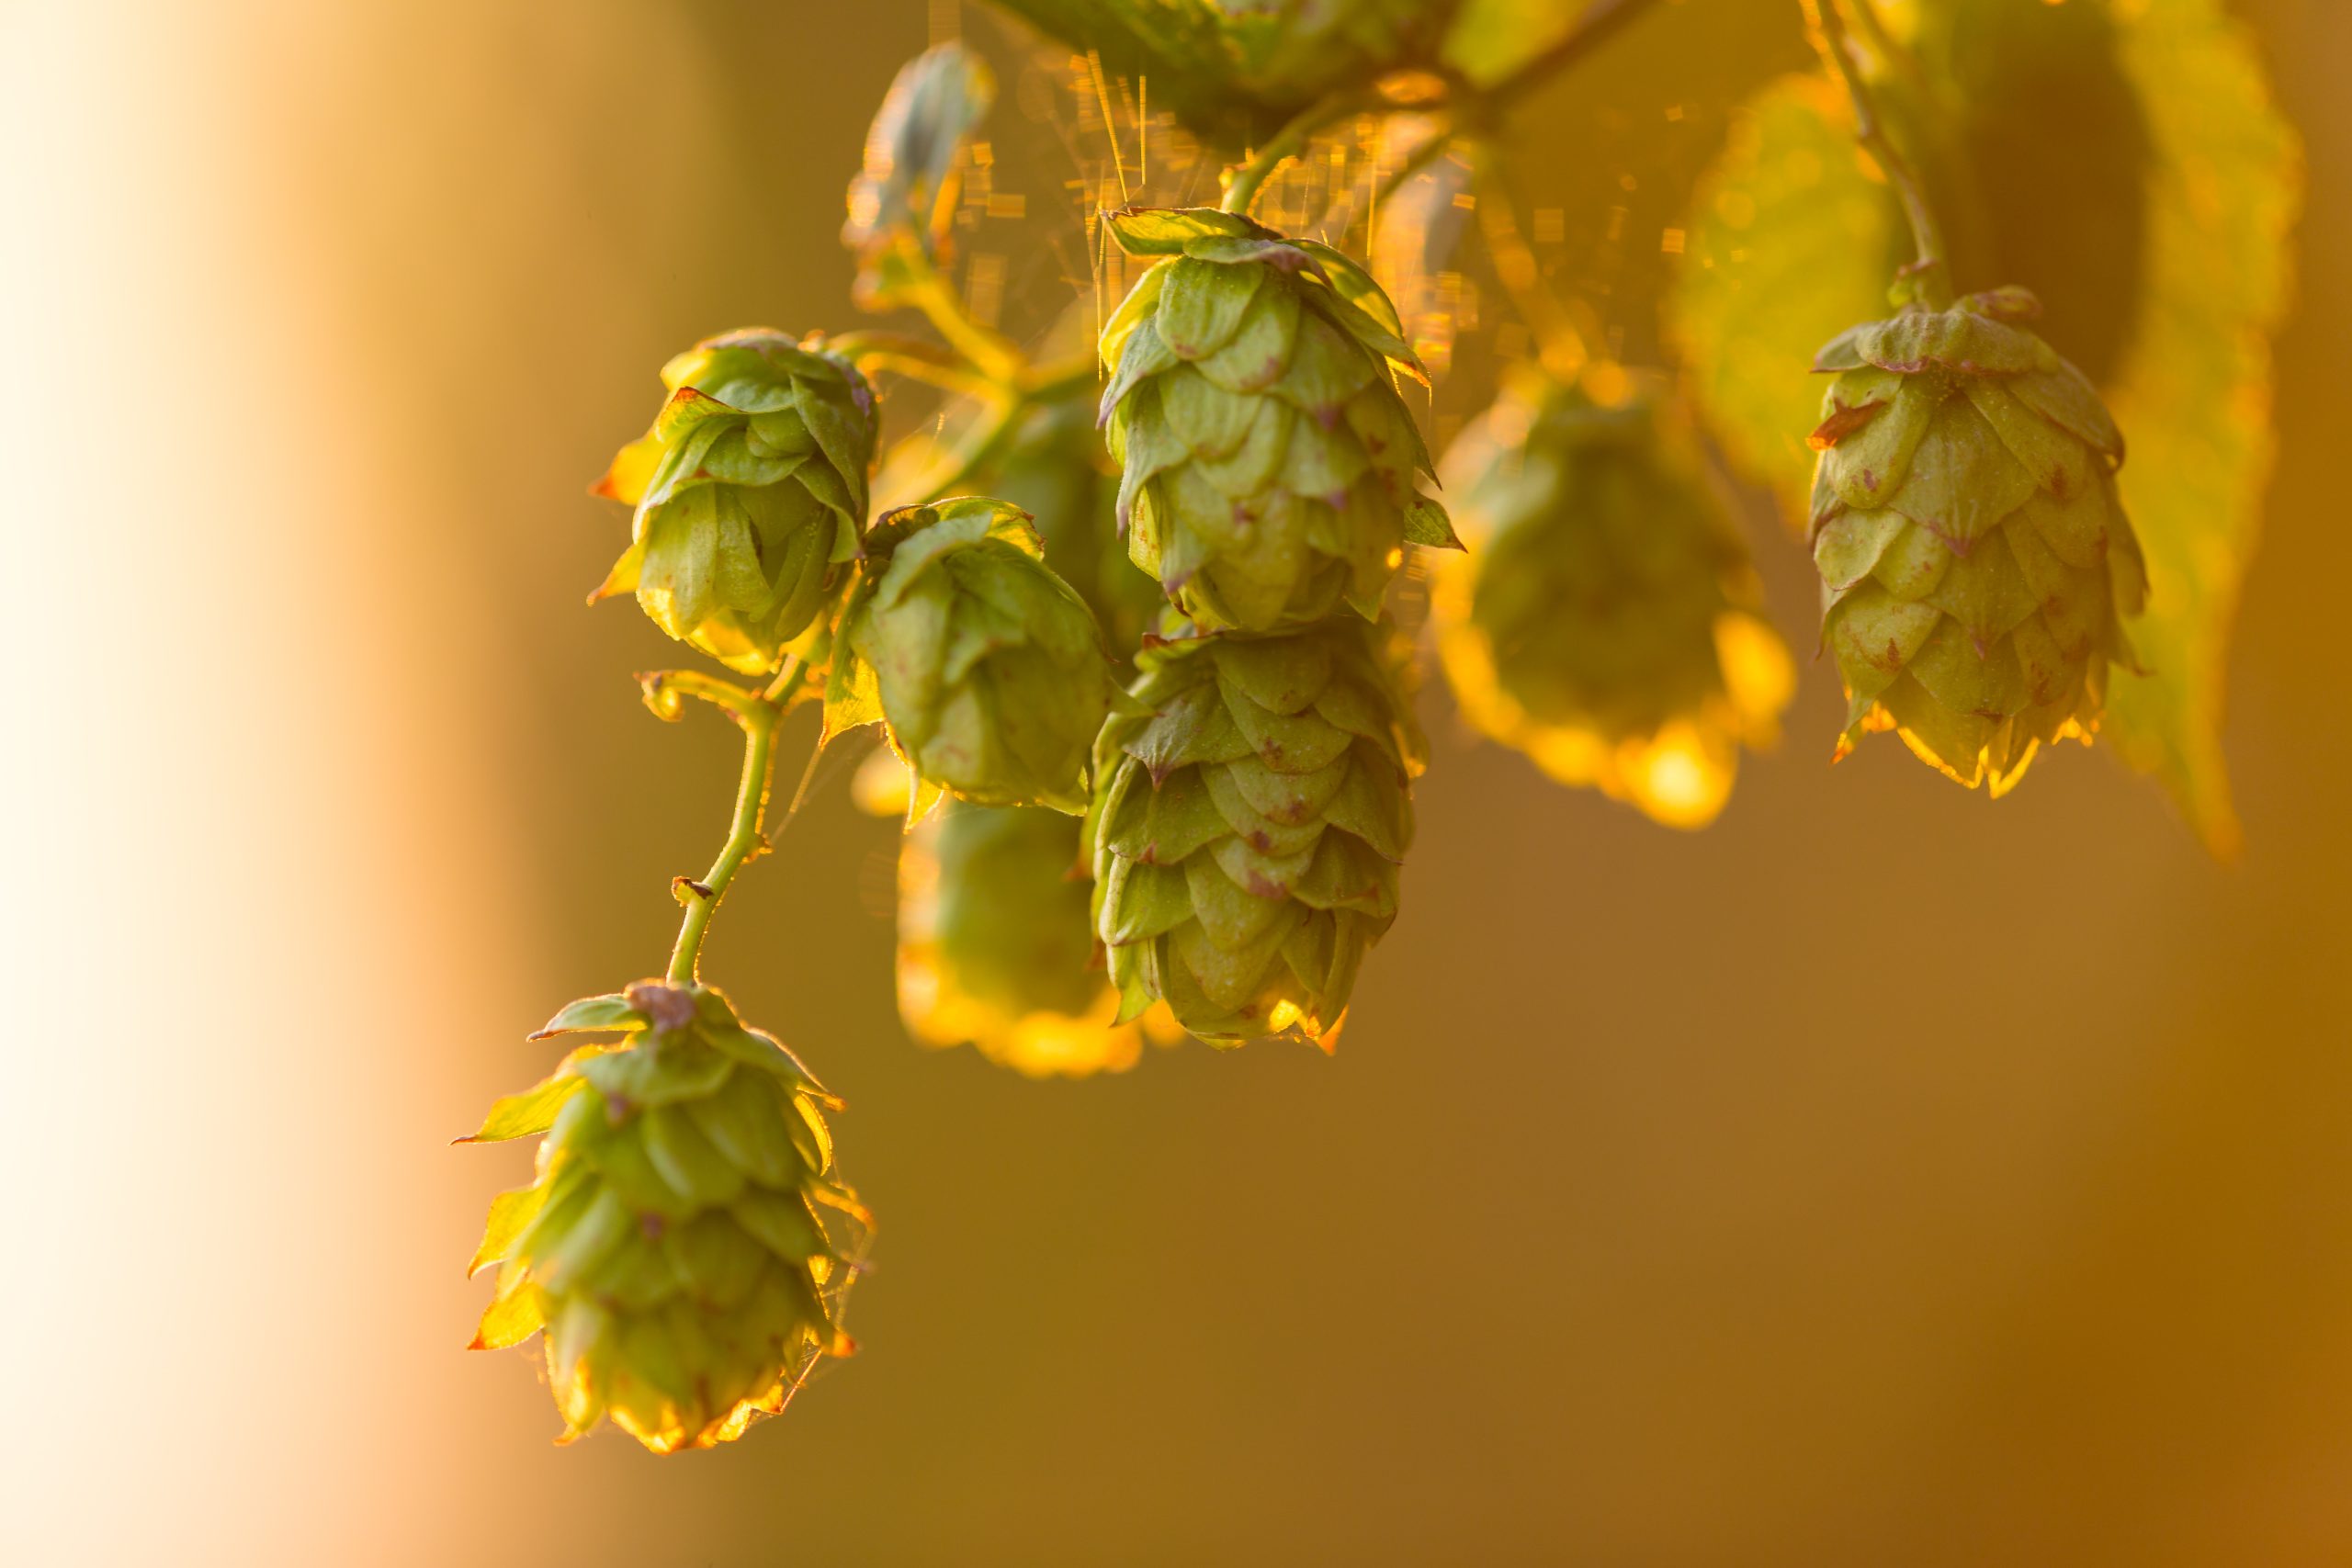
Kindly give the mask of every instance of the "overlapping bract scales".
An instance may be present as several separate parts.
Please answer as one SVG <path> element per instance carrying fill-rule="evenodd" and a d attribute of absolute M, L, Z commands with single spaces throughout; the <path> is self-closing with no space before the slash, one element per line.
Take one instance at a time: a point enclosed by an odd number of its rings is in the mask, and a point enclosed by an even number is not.
<path fill-rule="evenodd" d="M 821 1106 L 835 1103 L 773 1038 L 744 1027 L 718 990 L 648 982 L 568 1007 L 542 1032 L 618 1032 L 616 1044 L 582 1046 L 540 1086 L 498 1103 L 473 1142 L 543 1134 L 535 1182 L 494 1201 L 472 1271 L 496 1267 L 497 1289 L 473 1345 L 480 1349 L 514 1346 L 544 1330 L 548 1373 L 569 1441 L 607 1416 L 657 1453 L 731 1440 L 760 1415 L 781 1409 L 816 1357 L 848 1352 L 836 1316 L 848 1277 L 845 1229 L 863 1226 L 864 1212 L 838 1178 Z"/>
<path fill-rule="evenodd" d="M 1695 828 L 1713 820 L 1730 794 L 1741 747 L 1770 744 L 1794 681 L 1786 649 L 1762 615 L 1759 592 L 1738 527 L 1669 410 L 1611 366 L 1587 378 L 1609 400 L 1529 369 L 1449 449 L 1443 468 L 1469 552 L 1441 561 L 1431 601 L 1440 653 L 1464 716 L 1566 784 L 1595 785 L 1668 825 Z"/>
<path fill-rule="evenodd" d="M 662 377 L 671 394 L 649 434 L 619 453 L 596 491 L 636 506 L 631 543 L 594 597 L 634 592 L 642 608 L 664 631 L 743 673 L 763 673 L 815 620 L 865 522 L 876 434 L 875 400 L 865 378 L 848 362 L 769 329 L 752 329 L 708 339 L 665 365 Z"/>
<path fill-rule="evenodd" d="M 2123 622 L 2142 611 L 2147 582 L 2139 545 L 2120 508 L 2113 474 L 2124 457 L 2123 440 L 2088 380 L 2025 326 L 2039 307 L 2023 289 L 1969 297 L 1949 311 L 1917 308 L 1848 331 L 1822 351 L 1815 369 L 1837 374 L 1812 444 L 1821 452 L 1813 495 L 1814 555 L 1824 584 L 1825 634 L 1852 700 L 1842 750 L 1866 730 L 1896 728 L 1915 753 L 1961 783 L 2002 794 L 2018 780 L 2041 743 L 2097 730 L 2112 665 L 2135 666 Z"/>
<path fill-rule="evenodd" d="M 1097 923 L 1125 1017 L 1164 999 L 1184 1029 L 1215 1043 L 1272 1035 L 1324 1040 L 1339 1024 L 1364 954 L 1396 918 L 1399 866 L 1412 833 L 1408 783 L 1421 769 L 1421 746 L 1392 660 L 1388 629 L 1345 618 L 1284 635 L 1209 635 L 1148 649 L 1133 693 L 1148 715 L 1113 716 L 1099 741 L 1092 844 Z"/>
<path fill-rule="evenodd" d="M 1120 999 L 1097 955 L 1080 821 L 1050 810 L 956 804 L 918 825 L 900 847 L 897 990 L 902 1019 L 916 1039 L 941 1047 L 970 1043 L 990 1060 L 1036 1078 L 1124 1070 L 1136 1063 L 1147 1032 L 1166 1042 L 1173 1032 L 1151 1014 L 1139 1021 L 1115 1022 Z"/>
<path fill-rule="evenodd" d="M 1430 471 L 1428 455 L 1395 382 L 1395 367 L 1419 374 L 1387 298 L 1360 267 L 1326 245 L 1284 240 L 1244 219 L 1219 212 L 1133 210 L 1106 217 L 1114 239 L 1132 254 L 1159 256 L 1104 327 L 1100 355 L 1112 375 L 1102 402 L 1113 456 L 1123 467 L 1117 510 L 1136 562 L 1159 579 L 1170 599 L 1204 627 L 1264 630 L 1320 621 L 1347 604 L 1372 618 L 1408 540 L 1435 546 L 1453 542 L 1442 508 L 1416 491 L 1416 475 Z"/>
<path fill-rule="evenodd" d="M 828 733 L 881 718 L 893 747 L 924 785 L 985 805 L 1048 805 L 1075 815 L 1086 809 L 1089 751 L 1114 689 L 1101 631 L 1085 602 L 1042 560 L 1043 546 L 1023 512 L 1000 501 L 966 498 L 892 513 L 866 536 L 859 585 L 847 608 L 826 701 Z"/>

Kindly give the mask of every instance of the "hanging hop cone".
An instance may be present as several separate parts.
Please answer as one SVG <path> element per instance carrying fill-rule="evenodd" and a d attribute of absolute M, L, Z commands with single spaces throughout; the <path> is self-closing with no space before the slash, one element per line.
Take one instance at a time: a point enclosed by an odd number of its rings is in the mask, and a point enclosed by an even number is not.
<path fill-rule="evenodd" d="M 1395 369 L 1421 375 L 1389 301 L 1368 275 L 1339 252 L 1310 241 L 1286 241 L 1243 218 L 1212 210 L 1130 210 L 1105 215 L 1113 235 L 1128 254 L 1158 257 L 1103 328 L 1100 356 L 1112 376 L 1101 403 L 1113 457 L 1124 468 L 1116 507 L 1135 562 L 1159 579 L 1170 599 L 1204 627 L 1265 630 L 1321 621 L 1345 602 L 1371 619 L 1408 541 L 1441 547 L 1455 543 L 1442 507 L 1416 491 L 1416 475 L 1431 470 L 1427 452 L 1395 384 Z"/>
<path fill-rule="evenodd" d="M 1138 1022 L 1114 1023 L 1120 1001 L 1097 956 L 1079 821 L 1049 809 L 982 807 L 958 803 L 933 815 L 907 836 L 900 852 L 897 976 L 899 1010 L 910 1032 L 928 1045 L 949 1046 L 969 1042 L 990 1060 L 1035 1077 L 1125 1070 L 1136 1063 L 1146 1028 L 1165 1040 L 1170 1027 L 1150 1016 Z"/>
<path fill-rule="evenodd" d="M 1113 682 L 1100 630 L 1083 601 L 1042 560 L 1042 545 L 1024 513 L 1001 501 L 966 498 L 890 513 L 868 533 L 825 696 L 827 735 L 877 719 L 919 783 L 917 816 L 939 790 L 988 805 L 1046 805 L 1076 815 L 1086 809 L 1090 745 L 1112 701 Z"/>
<path fill-rule="evenodd" d="M 1968 786 L 1985 782 L 1996 796 L 2016 784 L 2041 743 L 2074 735 L 2088 742 L 2100 718 L 2111 665 L 2136 666 L 2122 623 L 2143 610 L 2147 584 L 2140 547 L 2120 505 L 2114 474 L 2124 454 L 2122 438 L 2088 380 L 2024 325 L 2040 312 L 2032 295 L 2016 288 L 1971 297 L 1947 311 L 1911 307 L 1891 320 L 1851 328 L 1822 351 L 1815 368 L 1836 375 L 1811 444 L 1820 452 L 1812 503 L 1814 554 L 1824 585 L 1825 633 L 1851 699 L 1840 755 L 1865 731 L 1895 728 L 1917 756 Z"/>
<path fill-rule="evenodd" d="M 865 514 L 876 431 L 875 400 L 862 375 L 845 360 L 763 328 L 710 338 L 665 365 L 662 377 L 671 394 L 648 435 L 620 451 L 596 491 L 636 506 L 631 542 L 594 599 L 633 591 L 647 615 L 665 631 L 742 673 L 764 673 L 816 618 L 842 564 L 852 558 Z"/>
<path fill-rule="evenodd" d="M 496 1199 L 470 1272 L 496 1267 L 497 1286 L 472 1348 L 504 1348 L 544 1330 L 547 1370 L 569 1442 L 607 1416 L 650 1449 L 663 1453 L 732 1440 L 759 1415 L 779 1411 L 816 1358 L 851 1348 L 837 1326 L 839 1300 L 849 1280 L 840 1218 L 862 1227 L 865 1215 L 835 1171 L 821 1106 L 837 1105 L 773 1038 L 744 1027 L 718 990 L 650 981 L 568 1006 L 537 1037 L 577 1031 L 618 1032 L 617 1043 L 581 1047 L 537 1088 L 498 1102 L 470 1143 L 544 1134 L 533 1184 Z"/>
<path fill-rule="evenodd" d="M 1396 918 L 1399 864 L 1412 833 L 1408 782 L 1421 770 L 1421 745 L 1389 654 L 1387 629 L 1343 618 L 1293 633 L 1265 636 L 1213 635 L 1148 648 L 1133 694 L 1148 714 L 1113 716 L 1097 746 L 1098 793 L 1091 826 L 1098 929 L 1125 1019 L 1163 999 L 1183 1029 L 1216 1043 L 1274 1036 L 1326 1041 L 1339 1024 L 1364 954 Z"/>
<path fill-rule="evenodd" d="M 1470 552 L 1443 558 L 1430 602 L 1443 665 L 1464 716 L 1481 731 L 1521 750 L 1562 783 L 1595 786 L 1669 826 L 1701 828 L 1721 810 L 1735 780 L 1740 747 L 1771 744 L 1794 682 L 1788 652 L 1761 614 L 1760 592 L 1735 519 L 1669 410 L 1615 367 L 1598 367 L 1574 388 L 1529 369 L 1450 446 L 1442 468 Z"/>

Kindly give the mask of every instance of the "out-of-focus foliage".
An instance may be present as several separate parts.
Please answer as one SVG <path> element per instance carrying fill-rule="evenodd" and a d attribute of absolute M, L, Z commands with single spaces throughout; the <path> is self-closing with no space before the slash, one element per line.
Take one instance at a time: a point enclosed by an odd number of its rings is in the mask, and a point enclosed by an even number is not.
<path fill-rule="evenodd" d="M 1795 680 L 1787 649 L 1761 615 L 1759 590 L 1727 500 L 1703 471 L 1682 424 L 1655 394 L 1613 366 L 1600 366 L 1578 386 L 1563 386 L 1530 366 L 1448 449 L 1442 464 L 1466 552 L 1438 557 L 1431 606 L 1446 674 L 1465 717 L 1484 733 L 1520 750 L 1562 783 L 1595 786 L 1669 825 L 1696 829 L 1713 820 L 1729 797 L 1742 746 L 1770 744 Z"/>
<path fill-rule="evenodd" d="M 1329 93 L 1363 85 L 1384 73 L 1429 60 L 1444 32 L 1454 0 L 1000 0 L 1002 5 L 1081 52 L 1091 51 L 1109 75 L 1144 82 L 1152 100 L 1174 111 L 1190 130 L 1213 144 L 1236 152 L 1272 133 L 1292 116 Z"/>
<path fill-rule="evenodd" d="M 901 243 L 916 246 L 926 262 L 937 262 L 953 213 L 965 141 L 994 101 L 994 76 L 985 62 L 954 42 L 938 45 L 900 70 L 868 130 L 861 171 L 850 185 L 842 241 L 861 260 L 856 296 L 868 308 L 888 308 L 904 281 L 892 254 Z"/>
<path fill-rule="evenodd" d="M 2120 481 L 2149 559 L 2149 610 L 2132 635 L 2147 675 L 2118 677 L 2104 732 L 2125 760 L 2158 777 L 2217 852 L 2236 841 L 2219 739 L 2222 667 L 2238 585 L 2254 546 L 2269 456 L 2267 337 L 2289 287 L 2285 235 L 2297 204 L 2298 160 L 2292 135 L 2271 105 L 2248 41 L 2214 0 L 2143 0 L 2049 7 L 2030 0 L 1917 0 L 1888 11 L 1898 52 L 1871 63 L 1893 131 L 1926 173 L 1962 288 L 2019 283 L 2045 298 L 2052 344 L 2088 371 L 2127 430 L 2132 451 Z M 1803 516 L 1806 464 L 1793 434 L 1809 428 L 1818 389 L 1785 370 L 1847 321 L 1876 314 L 1905 240 L 1894 201 L 1867 158 L 1852 150 L 1850 114 L 1834 86 L 1810 74 L 1772 85 L 1745 108 L 1724 158 L 1694 194 L 1685 273 L 1670 302 L 1673 330 L 1711 424 L 1736 462 Z"/>
<path fill-rule="evenodd" d="M 896 971 L 899 1010 L 910 1032 L 925 1043 L 946 1047 L 969 1042 L 990 1060 L 1035 1078 L 1125 1070 L 1138 1060 L 1146 1030 L 1163 1043 L 1180 1037 L 1161 1010 L 1135 1022 L 1114 1022 L 1120 1000 L 1096 953 L 1080 820 L 1043 808 L 983 807 L 951 804 L 916 827 L 900 848 Z"/>

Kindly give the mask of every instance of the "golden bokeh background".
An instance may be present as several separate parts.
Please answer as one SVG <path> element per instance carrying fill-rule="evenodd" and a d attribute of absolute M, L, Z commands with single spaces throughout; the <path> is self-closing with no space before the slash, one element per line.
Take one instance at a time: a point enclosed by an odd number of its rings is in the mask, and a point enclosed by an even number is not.
<path fill-rule="evenodd" d="M 1464 737 L 1441 704 L 1403 917 L 1366 974 L 1341 1050 L 1159 1051 L 1124 1077 L 1042 1085 L 904 1040 L 889 996 L 893 828 L 853 812 L 840 767 L 717 925 L 708 970 L 847 1096 L 841 1147 L 882 1226 L 851 1321 L 865 1348 L 739 1445 L 662 1462 L 613 1436 L 565 1450 L 530 1359 L 461 1354 L 484 1291 L 459 1277 L 490 1192 L 520 1179 L 527 1153 L 446 1144 L 553 1058 L 522 1036 L 561 1001 L 659 968 L 675 919 L 662 885 L 718 840 L 735 765 L 722 726 L 654 724 L 628 674 L 676 657 L 626 608 L 581 609 L 624 525 L 582 488 L 652 407 L 662 357 L 709 330 L 848 321 L 839 207 L 872 104 L 935 21 L 913 0 L 413 0 L 10 1 L 0 3 L 11 614 L 0 624 L 19 715 L 6 772 L 11 1046 L 1 1086 L 1 1559 L 14 1564 L 873 1563 L 2324 1564 L 2352 1561 L 2352 737 L 2344 721 L 2343 346 L 2352 339 L 2352 20 L 2334 0 L 2245 0 L 2310 158 L 2301 302 L 2279 348 L 2281 459 L 2237 643 L 2230 743 L 2250 847 L 2236 867 L 2211 864 L 2150 786 L 2070 748 L 1996 808 L 1885 744 L 1826 767 L 1841 705 L 1826 666 L 1809 668 L 1789 736 L 1705 835 L 1673 835 Z M 1790 5 L 1690 0 L 1640 28 L 1531 118 L 1563 170 L 1687 171 L 1722 132 L 1715 108 L 1648 136 L 1626 115 L 1679 89 L 1701 106 L 1804 59 Z M 1806 564 L 1765 527 L 1756 534 L 1782 626 L 1805 624 Z"/>

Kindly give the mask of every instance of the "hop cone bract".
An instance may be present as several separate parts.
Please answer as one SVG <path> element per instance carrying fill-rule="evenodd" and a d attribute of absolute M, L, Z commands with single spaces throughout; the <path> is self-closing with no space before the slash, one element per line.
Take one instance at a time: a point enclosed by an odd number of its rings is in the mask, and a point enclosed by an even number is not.
<path fill-rule="evenodd" d="M 1098 927 L 1126 1017 L 1164 999 L 1182 1027 L 1215 1043 L 1270 1036 L 1324 1039 L 1338 1026 L 1364 954 L 1396 917 L 1399 864 L 1412 833 L 1408 782 L 1421 768 L 1421 745 L 1388 655 L 1385 630 L 1345 617 L 1295 632 L 1266 636 L 1211 635 L 1148 648 L 1133 694 L 1148 714 L 1113 716 L 1099 740 L 1092 845 Z"/>
<path fill-rule="evenodd" d="M 2135 665 L 2122 623 L 2141 611 L 2147 592 L 2144 564 L 2114 483 L 2124 442 L 2089 381 L 2026 327 L 2039 305 L 2021 288 L 1971 297 L 1947 311 L 1917 308 L 1848 331 L 1821 352 L 1815 369 L 1837 374 L 1812 444 L 1820 451 L 1812 506 L 1815 558 L 1824 586 L 1825 632 L 1851 698 L 1841 753 L 1864 731 L 1895 728 L 1917 755 L 1966 785 L 1986 783 L 1996 796 L 2016 784 L 2041 743 L 2072 735 L 2088 741 L 2100 719 L 2111 664 Z"/>
<path fill-rule="evenodd" d="M 1035 1077 L 1125 1070 L 1137 1061 L 1144 1030 L 1136 1022 L 1114 1023 L 1119 999 L 1097 957 L 1079 820 L 1049 809 L 959 805 L 949 806 L 915 828 L 900 848 L 897 970 L 899 1006 L 909 1031 L 925 1043 L 945 1046 L 969 1042 L 991 1060 Z"/>
<path fill-rule="evenodd" d="M 542 1032 L 618 1031 L 618 1043 L 576 1049 L 548 1081 L 497 1104 L 474 1142 L 544 1134 L 535 1182 L 494 1201 L 472 1270 L 497 1267 L 497 1289 L 473 1345 L 483 1349 L 516 1345 L 543 1329 L 548 1378 L 571 1440 L 608 1416 L 655 1452 L 709 1446 L 736 1438 L 758 1415 L 780 1409 L 817 1356 L 848 1352 L 835 1315 L 849 1269 L 820 1206 L 863 1223 L 863 1211 L 837 1178 L 820 1106 L 832 1103 L 796 1059 L 772 1038 L 744 1027 L 717 989 L 648 982 L 570 1006 Z"/>
<path fill-rule="evenodd" d="M 1523 374 L 1449 447 L 1443 469 L 1470 552 L 1443 558 L 1431 599 L 1440 652 L 1464 716 L 1565 783 L 1593 785 L 1671 826 L 1702 827 L 1719 812 L 1735 780 L 1740 746 L 1770 744 L 1793 685 L 1788 651 L 1761 615 L 1759 590 L 1735 521 L 1670 412 L 1614 367 L 1599 367 L 1576 388 L 1534 372 Z"/>
<path fill-rule="evenodd" d="M 1000 501 L 966 498 L 890 513 L 865 538 L 865 567 L 844 617 L 845 658 L 837 654 L 826 699 L 828 733 L 881 718 L 891 744 L 924 784 L 989 805 L 1043 804 L 1078 815 L 1085 809 L 1090 746 L 1111 700 L 1114 683 L 1099 628 L 1085 603 L 1042 561 L 1042 544 L 1023 513 Z"/>
<path fill-rule="evenodd" d="M 1102 402 L 1113 456 L 1123 467 L 1117 510 L 1136 562 L 1159 579 L 1169 596 L 1203 627 L 1265 630 L 1321 621 L 1345 603 L 1372 618 L 1408 542 L 1452 543 L 1443 510 L 1415 489 L 1430 459 L 1395 383 L 1394 366 L 1419 374 L 1390 303 L 1366 273 L 1328 245 L 1284 240 L 1244 219 L 1220 212 L 1131 210 L 1105 219 L 1128 254 L 1163 257 L 1142 275 L 1102 333 L 1101 358 L 1113 374 Z"/>
<path fill-rule="evenodd" d="M 848 362 L 764 328 L 708 339 L 665 365 L 662 378 L 672 392 L 648 435 L 622 450 L 596 491 L 636 506 L 631 542 L 595 597 L 633 591 L 647 615 L 666 632 L 744 673 L 764 672 L 817 616 L 840 564 L 853 557 L 865 518 L 876 431 L 874 398 L 864 378 Z"/>

